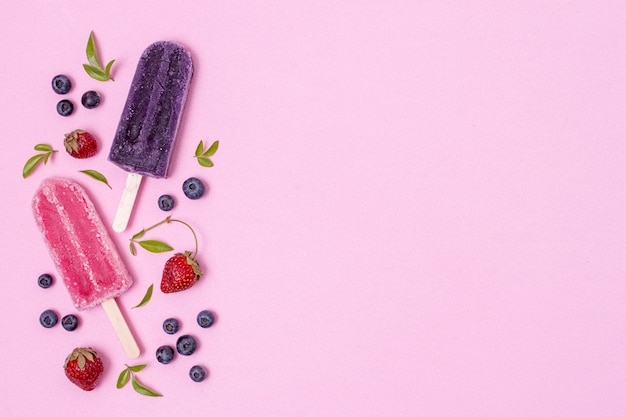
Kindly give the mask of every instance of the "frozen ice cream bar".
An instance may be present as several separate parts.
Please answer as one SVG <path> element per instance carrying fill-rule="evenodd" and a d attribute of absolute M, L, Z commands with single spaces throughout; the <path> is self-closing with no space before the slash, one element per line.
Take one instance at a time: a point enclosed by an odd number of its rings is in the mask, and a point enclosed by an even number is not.
<path fill-rule="evenodd" d="M 60 274 L 76 308 L 82 310 L 99 305 L 103 306 L 128 356 L 134 358 L 139 357 L 139 349 L 114 299 L 125 292 L 133 283 L 133 279 L 129 273 L 95 208 L 85 191 L 80 185 L 68 179 L 56 178 L 48 178 L 42 182 L 33 199 L 32 206 L 34 216 L 55 265 Z"/>
<path fill-rule="evenodd" d="M 142 176 L 166 178 L 193 71 L 193 66 L 190 53 L 182 46 L 173 42 L 161 41 L 152 44 L 145 49 L 139 61 L 111 148 L 108 159 L 112 162 L 130 173 L 122 197 L 113 225 L 115 231 L 124 231 L 127 225 Z"/>

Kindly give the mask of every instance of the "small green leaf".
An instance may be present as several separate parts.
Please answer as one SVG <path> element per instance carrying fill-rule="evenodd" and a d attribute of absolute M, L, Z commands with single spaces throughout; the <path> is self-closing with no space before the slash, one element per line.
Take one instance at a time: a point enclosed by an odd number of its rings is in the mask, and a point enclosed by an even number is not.
<path fill-rule="evenodd" d="M 97 180 L 102 182 L 107 185 L 110 189 L 112 189 L 107 180 L 102 174 L 97 171 L 93 170 L 82 170 L 78 172 L 80 172 L 85 174 Z"/>
<path fill-rule="evenodd" d="M 50 145 L 46 144 L 37 144 L 36 146 L 35 144 L 34 150 L 39 151 L 48 152 L 52 152 L 53 150 L 53 149 Z"/>
<path fill-rule="evenodd" d="M 147 366 L 144 364 L 140 364 L 142 365 L 138 365 L 129 367 L 127 368 L 132 372 L 139 372 L 145 368 Z"/>
<path fill-rule="evenodd" d="M 142 237 L 145 233 L 145 229 L 142 229 L 141 231 L 132 236 L 132 240 L 138 239 L 138 238 Z"/>
<path fill-rule="evenodd" d="M 128 382 L 130 378 L 130 371 L 128 367 L 122 371 L 119 376 L 116 385 L 118 389 L 120 389 L 124 387 Z"/>
<path fill-rule="evenodd" d="M 153 391 L 150 389 L 141 384 L 133 374 L 132 381 L 132 385 L 135 391 L 142 395 L 156 397 L 161 397 L 162 395 Z"/>
<path fill-rule="evenodd" d="M 197 146 L 197 147 L 195 151 L 195 156 L 197 157 L 202 155 L 203 151 L 203 141 L 201 140 Z"/>
<path fill-rule="evenodd" d="M 129 245 L 129 247 L 130 251 L 133 256 L 136 256 L 136 250 L 134 244 L 134 243 L 132 240 Z"/>
<path fill-rule="evenodd" d="M 113 81 L 115 80 L 110 76 L 110 71 L 112 66 L 115 61 L 116 60 L 111 60 L 107 65 L 105 69 L 105 73 L 109 80 Z"/>
<path fill-rule="evenodd" d="M 150 252 L 157 253 L 172 251 L 173 249 L 172 247 L 163 242 L 155 240 L 145 240 L 137 242 L 140 246 Z"/>
<path fill-rule="evenodd" d="M 86 363 L 86 360 L 84 355 L 80 354 L 79 353 L 77 362 L 79 369 L 83 369 Z"/>
<path fill-rule="evenodd" d="M 200 165 L 204 167 L 213 167 L 214 165 L 212 161 L 208 158 L 202 156 L 197 158 Z"/>
<path fill-rule="evenodd" d="M 136 308 L 141 307 L 147 304 L 150 300 L 152 296 L 153 290 L 153 284 L 151 284 L 148 288 L 148 289 L 145 295 L 139 304 L 131 308 Z"/>
<path fill-rule="evenodd" d="M 25 178 L 31 174 L 32 172 L 45 156 L 45 154 L 38 154 L 28 159 L 26 163 L 23 168 L 23 178 Z"/>
<path fill-rule="evenodd" d="M 83 64 L 83 66 L 88 75 L 93 78 L 100 81 L 107 81 L 109 78 L 102 70 L 86 64 Z"/>
<path fill-rule="evenodd" d="M 201 155 L 206 157 L 214 155 L 218 149 L 219 145 L 219 141 L 214 141 L 213 143 L 207 151 Z"/>
<path fill-rule="evenodd" d="M 88 61 L 92 66 L 96 68 L 101 70 L 101 65 L 99 62 L 95 44 L 94 37 L 94 32 L 91 30 L 86 49 L 86 53 Z"/>

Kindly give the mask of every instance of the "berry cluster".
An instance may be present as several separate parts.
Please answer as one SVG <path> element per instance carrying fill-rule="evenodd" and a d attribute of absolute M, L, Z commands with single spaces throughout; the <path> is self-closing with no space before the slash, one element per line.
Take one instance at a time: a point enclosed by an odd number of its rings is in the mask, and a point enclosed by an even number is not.
<path fill-rule="evenodd" d="M 52 328 L 59 322 L 58 315 L 53 309 L 46 309 L 40 314 L 39 321 L 42 326 L 46 328 Z M 64 329 L 68 331 L 73 331 L 78 327 L 79 321 L 78 317 L 73 314 L 67 314 L 61 318 L 61 324 Z M 38 276 L 38 285 L 42 288 L 46 289 L 51 287 L 54 281 L 53 277 L 49 274 L 45 273 Z"/>
<path fill-rule="evenodd" d="M 68 94 L 72 87 L 72 83 L 69 77 L 63 74 L 59 74 L 52 78 L 52 88 L 55 93 L 62 95 Z M 88 109 L 93 109 L 99 105 L 101 100 L 100 94 L 93 90 L 89 90 L 82 95 L 81 100 L 81 104 Z M 72 114 L 74 110 L 73 102 L 67 99 L 62 99 L 56 104 L 57 112 L 62 116 L 68 116 Z"/>
<path fill-rule="evenodd" d="M 177 338 L 175 346 L 177 353 L 184 356 L 191 356 L 196 350 L 198 345 L 196 340 L 193 335 L 186 334 Z M 162 345 L 156 349 L 156 358 L 158 362 L 165 365 L 170 363 L 174 359 L 175 351 L 173 347 L 169 345 Z M 197 315 L 196 320 L 199 326 L 203 328 L 211 327 L 215 321 L 215 317 L 214 313 L 208 310 L 203 310 Z M 207 377 L 207 370 L 201 365 L 195 365 L 190 368 L 189 375 L 194 382 L 201 382 Z M 175 318 L 169 318 L 164 321 L 162 326 L 165 333 L 172 335 L 176 334 L 180 328 L 180 322 Z"/>

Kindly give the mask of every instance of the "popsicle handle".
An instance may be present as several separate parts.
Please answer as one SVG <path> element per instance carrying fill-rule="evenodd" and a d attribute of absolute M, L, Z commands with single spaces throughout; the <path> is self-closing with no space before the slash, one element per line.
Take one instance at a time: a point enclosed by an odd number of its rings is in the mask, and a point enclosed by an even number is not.
<path fill-rule="evenodd" d="M 125 352 L 129 358 L 134 359 L 138 358 L 140 354 L 140 350 L 119 308 L 115 299 L 111 298 L 101 303 L 101 305 L 104 309 L 122 345 Z"/>
<path fill-rule="evenodd" d="M 113 222 L 113 230 L 117 232 L 123 232 L 127 226 L 142 179 L 141 175 L 134 173 L 129 173 L 126 182 Z"/>

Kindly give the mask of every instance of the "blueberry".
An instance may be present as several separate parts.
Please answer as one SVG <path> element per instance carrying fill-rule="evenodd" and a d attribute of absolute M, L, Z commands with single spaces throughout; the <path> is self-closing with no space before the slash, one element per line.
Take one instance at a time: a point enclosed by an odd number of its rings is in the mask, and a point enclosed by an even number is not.
<path fill-rule="evenodd" d="M 82 95 L 81 102 L 84 107 L 88 109 L 92 109 L 96 107 L 100 104 L 100 95 L 95 91 L 91 90 L 86 92 Z"/>
<path fill-rule="evenodd" d="M 215 316 L 212 312 L 207 310 L 204 310 L 197 314 L 197 321 L 200 327 L 205 328 L 211 327 L 213 324 L 215 320 Z"/>
<path fill-rule="evenodd" d="M 38 277 L 38 285 L 42 288 L 49 288 L 52 284 L 53 283 L 53 279 L 51 275 L 46 273 L 47 274 L 43 274 Z"/>
<path fill-rule="evenodd" d="M 163 364 L 167 364 L 171 362 L 173 359 L 174 355 L 174 351 L 172 347 L 165 345 L 164 346 L 160 346 L 156 351 L 156 357 L 157 361 Z"/>
<path fill-rule="evenodd" d="M 177 319 L 173 318 L 167 318 L 163 323 L 163 330 L 168 334 L 175 334 L 179 329 L 179 323 Z"/>
<path fill-rule="evenodd" d="M 188 356 L 194 353 L 196 349 L 197 345 L 196 341 L 193 336 L 187 335 L 179 337 L 176 344 L 176 348 L 178 352 L 182 355 Z"/>
<path fill-rule="evenodd" d="M 65 94 L 69 92 L 72 86 L 70 79 L 66 76 L 61 74 L 54 77 L 52 81 L 52 87 L 55 92 L 59 94 Z"/>
<path fill-rule="evenodd" d="M 173 197 L 170 195 L 165 194 L 165 195 L 160 196 L 158 200 L 158 205 L 161 210 L 165 211 L 169 211 L 173 209 L 175 203 Z"/>
<path fill-rule="evenodd" d="M 203 381 L 206 377 L 207 373 L 204 367 L 203 367 L 199 365 L 195 365 L 190 369 L 189 374 L 190 378 L 195 382 L 199 382 Z"/>
<path fill-rule="evenodd" d="M 40 314 L 39 320 L 42 326 L 46 328 L 50 328 L 56 325 L 58 321 L 58 317 L 56 313 L 54 311 L 50 310 L 46 310 Z"/>
<path fill-rule="evenodd" d="M 70 101 L 66 99 L 59 101 L 57 104 L 57 111 L 60 115 L 65 116 L 69 116 L 73 111 L 74 107 L 71 101 Z"/>
<path fill-rule="evenodd" d="M 184 181 L 183 188 L 184 195 L 193 200 L 198 199 L 204 194 L 205 188 L 203 183 L 197 178 L 191 177 Z"/>
<path fill-rule="evenodd" d="M 78 324 L 78 317 L 72 314 L 69 314 L 62 317 L 61 322 L 63 328 L 68 331 L 73 331 L 77 328 Z"/>

